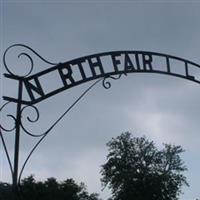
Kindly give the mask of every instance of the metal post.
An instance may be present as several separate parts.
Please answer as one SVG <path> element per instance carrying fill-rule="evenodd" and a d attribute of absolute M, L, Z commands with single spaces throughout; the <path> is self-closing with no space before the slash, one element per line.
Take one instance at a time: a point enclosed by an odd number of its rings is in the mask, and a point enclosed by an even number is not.
<path fill-rule="evenodd" d="M 22 92 L 22 88 L 23 90 L 22 84 L 22 80 L 19 81 L 18 96 L 18 100 L 16 114 L 16 126 L 15 141 L 15 145 L 14 158 L 14 162 L 13 179 L 13 191 L 15 195 L 16 196 L 17 196 L 18 190 L 18 172 L 19 158 L 19 154 L 20 138 L 20 134 L 21 118 L 21 108 Z M 16 197 L 15 197 L 16 199 L 18 198 Z"/>

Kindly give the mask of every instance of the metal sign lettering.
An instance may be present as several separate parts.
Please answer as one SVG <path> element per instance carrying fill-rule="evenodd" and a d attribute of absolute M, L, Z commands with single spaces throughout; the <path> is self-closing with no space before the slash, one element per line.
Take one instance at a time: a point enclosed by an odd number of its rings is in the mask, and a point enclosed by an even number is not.
<path fill-rule="evenodd" d="M 79 58 L 68 62 L 58 64 L 49 69 L 40 72 L 22 79 L 21 77 L 17 77 L 12 74 L 8 74 L 4 75 L 8 78 L 13 79 L 17 81 L 22 80 L 22 87 L 28 92 L 29 99 L 21 99 L 21 104 L 31 105 L 35 104 L 63 91 L 86 82 L 96 79 L 101 78 L 105 78 L 113 77 L 117 75 L 120 76 L 124 73 L 126 75 L 130 73 L 155 73 L 169 75 L 187 79 L 195 82 L 200 83 L 200 79 L 189 73 L 191 67 L 195 67 L 200 69 L 200 65 L 199 65 L 187 60 L 173 56 L 158 53 L 139 51 L 118 51 L 114 52 L 109 52 L 97 54 Z M 49 73 L 59 76 L 60 82 L 60 86 L 56 89 L 49 92 L 45 92 L 43 85 L 40 80 Z M 173 68 L 171 64 L 174 61 L 180 61 L 180 66 L 184 68 L 181 73 L 173 72 Z M 154 61 L 159 58 L 163 58 L 163 69 L 158 69 Z M 4 100 L 18 102 L 19 100 L 18 98 L 8 97 L 4 97 Z M 47 83 L 50 80 L 46 80 Z M 108 67 L 108 62 L 110 66 Z"/>

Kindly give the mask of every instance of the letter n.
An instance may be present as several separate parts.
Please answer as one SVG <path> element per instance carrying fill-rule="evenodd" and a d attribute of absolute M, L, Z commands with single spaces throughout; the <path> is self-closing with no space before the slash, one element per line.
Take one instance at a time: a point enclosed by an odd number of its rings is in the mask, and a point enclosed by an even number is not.
<path fill-rule="evenodd" d="M 38 77 L 36 77 L 30 80 L 26 80 L 25 78 L 24 83 L 24 84 L 26 88 L 28 93 L 31 100 L 34 101 L 36 98 L 33 93 L 34 92 L 41 96 L 41 97 L 44 96 L 44 92 L 38 79 Z M 34 80 L 35 84 L 34 84 L 29 81 Z"/>

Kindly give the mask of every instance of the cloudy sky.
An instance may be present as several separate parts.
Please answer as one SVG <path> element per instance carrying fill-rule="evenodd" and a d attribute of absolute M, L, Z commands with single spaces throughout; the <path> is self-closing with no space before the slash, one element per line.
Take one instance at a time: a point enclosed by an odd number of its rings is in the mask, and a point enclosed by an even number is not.
<path fill-rule="evenodd" d="M 171 143 L 182 146 L 186 151 L 182 157 L 189 169 L 186 174 L 190 187 L 183 189 L 184 193 L 181 197 L 182 200 L 192 200 L 200 196 L 198 185 L 200 177 L 199 173 L 200 161 L 200 150 L 199 146 L 200 138 L 200 107 L 199 103 L 200 95 L 200 85 L 190 81 L 174 77 L 155 74 L 131 74 L 127 77 L 123 77 L 119 80 L 113 81 L 111 89 L 105 90 L 100 83 L 55 127 L 35 153 L 26 168 L 24 177 L 34 173 L 36 180 L 43 180 L 48 177 L 53 176 L 60 180 L 73 177 L 77 182 L 85 182 L 90 192 L 99 192 L 104 199 L 109 196 L 108 188 L 101 192 L 100 173 L 100 166 L 105 162 L 107 151 L 105 142 L 125 131 L 131 131 L 135 137 L 146 135 L 150 140 L 154 140 L 159 147 L 164 143 Z M 49 61 L 57 63 L 66 61 L 95 53 L 120 50 L 141 50 L 165 53 L 187 59 L 200 64 L 200 1 L 166 1 L 162 0 L 152 1 L 108 1 L 58 1 L 19 1 L 1 0 L 0 24 L 1 66 L 1 96 L 17 94 L 14 85 L 3 77 L 4 70 L 2 59 L 3 53 L 8 46 L 17 43 L 27 44 Z M 37 105 L 41 116 L 40 121 L 33 125 L 27 124 L 30 130 L 40 133 L 49 127 L 74 101 L 93 82 L 89 82 L 63 92 Z M 23 133 L 21 138 L 20 163 L 24 160 L 28 152 L 37 140 L 28 136 Z M 10 181 L 10 174 L 1 143 L 0 176 L 0 181 Z M 35 63 L 34 73 L 52 67 L 34 57 Z M 23 63 L 28 64 L 26 60 L 15 60 L 12 55 L 8 62 L 15 64 L 14 68 L 22 69 Z M 13 133 L 5 134 L 5 138 L 8 144 L 9 151 L 12 152 Z M 57 80 L 49 81 L 49 87 L 54 87 Z M 8 111 L 14 112 L 15 104 Z M 5 124 L 9 124 L 1 114 Z"/>

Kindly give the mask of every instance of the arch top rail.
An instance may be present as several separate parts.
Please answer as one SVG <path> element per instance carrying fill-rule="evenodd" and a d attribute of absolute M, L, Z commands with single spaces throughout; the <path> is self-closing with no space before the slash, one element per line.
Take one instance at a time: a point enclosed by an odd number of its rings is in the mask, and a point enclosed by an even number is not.
<path fill-rule="evenodd" d="M 166 54 L 147 51 L 113 51 L 94 54 L 78 58 L 62 63 L 53 63 L 46 60 L 29 47 L 22 45 L 20 46 L 24 48 L 26 47 L 33 53 L 46 63 L 53 66 L 49 68 L 31 75 L 34 65 L 33 60 L 29 54 L 25 53 L 20 53 L 18 57 L 22 56 L 26 56 L 30 62 L 31 66 L 31 70 L 24 76 L 16 75 L 11 71 L 6 63 L 6 54 L 4 54 L 4 65 L 8 72 L 4 77 L 21 82 L 23 86 L 23 90 L 27 92 L 26 98 L 23 97 L 20 102 L 25 105 L 32 105 L 40 102 L 50 97 L 63 91 L 86 82 L 101 78 L 105 78 L 106 79 L 110 77 L 117 76 L 126 75 L 130 73 L 152 73 L 168 75 L 186 79 L 200 84 L 200 65 L 186 59 Z M 4 96 L 4 100 L 18 103 L 19 101 L 17 98 Z M 49 84 L 56 81 L 60 81 L 56 89 Z M 46 78 L 48 74 L 55 78 L 54 79 Z M 5 53 L 7 53 L 10 48 L 8 48 Z M 51 89 L 46 90 L 47 86 Z M 18 45 L 14 45 L 11 47 L 15 47 Z"/>

